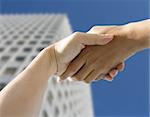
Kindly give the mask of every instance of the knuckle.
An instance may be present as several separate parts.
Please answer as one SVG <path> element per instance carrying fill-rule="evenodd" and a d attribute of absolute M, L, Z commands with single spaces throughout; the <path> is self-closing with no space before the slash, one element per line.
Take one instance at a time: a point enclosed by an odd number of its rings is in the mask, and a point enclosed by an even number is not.
<path fill-rule="evenodd" d="M 81 32 L 77 32 L 79 31 L 73 33 L 73 37 L 79 37 L 81 34 Z"/>
<path fill-rule="evenodd" d="M 70 66 L 70 69 L 68 71 L 68 73 L 72 72 L 76 72 L 77 68 L 77 66 L 75 65 Z"/>
<path fill-rule="evenodd" d="M 75 70 L 77 66 L 76 65 L 75 63 L 71 62 L 68 66 L 67 71 L 66 69 L 67 72 Z"/>
<path fill-rule="evenodd" d="M 97 30 L 99 26 L 93 26 L 90 30 L 92 31 Z"/>
<path fill-rule="evenodd" d="M 76 80 L 81 81 L 82 79 L 83 78 L 77 75 L 74 76 L 74 77 Z"/>
<path fill-rule="evenodd" d="M 71 69 L 67 69 L 67 71 L 65 71 L 64 75 L 63 73 L 61 77 L 65 78 L 70 77 L 73 72 L 73 70 Z"/>
<path fill-rule="evenodd" d="M 94 61 L 96 60 L 91 60 L 92 62 L 88 64 L 87 63 L 87 68 L 91 70 L 96 69 L 96 64 L 94 64 Z M 92 63 L 93 63 L 93 64 L 92 65 Z"/>
<path fill-rule="evenodd" d="M 66 72 L 61 75 L 60 76 L 61 79 L 65 79 L 67 75 Z"/>
<path fill-rule="evenodd" d="M 70 77 L 76 72 L 76 68 L 75 67 L 71 67 L 68 69 L 67 70 L 62 76 L 63 77 Z"/>

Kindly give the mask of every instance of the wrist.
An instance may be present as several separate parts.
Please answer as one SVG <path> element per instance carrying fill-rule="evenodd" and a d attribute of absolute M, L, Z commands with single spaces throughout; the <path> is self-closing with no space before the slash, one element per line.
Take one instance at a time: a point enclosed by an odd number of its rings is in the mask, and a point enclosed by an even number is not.
<path fill-rule="evenodd" d="M 57 64 L 55 52 L 55 48 L 54 44 L 52 45 L 51 45 L 44 49 L 44 53 L 46 57 L 47 55 L 47 61 L 49 72 L 50 75 L 55 74 L 56 74 L 57 70 Z"/>
<path fill-rule="evenodd" d="M 138 22 L 130 23 L 126 25 L 122 26 L 124 27 L 124 30 L 126 30 L 126 35 L 128 39 L 131 39 L 137 41 L 137 43 L 139 47 L 139 48 L 144 49 L 149 48 L 150 46 L 150 20 L 144 20 L 146 21 Z"/>
<path fill-rule="evenodd" d="M 46 83 L 49 78 L 51 74 L 52 75 L 56 73 L 57 67 L 55 57 L 54 50 L 54 46 L 52 46 L 54 45 L 50 46 L 42 50 L 35 58 L 27 67 L 22 73 L 24 74 L 26 73 L 31 77 L 27 77 L 27 78 L 34 79 L 36 78 L 37 82 L 39 81 L 40 82 L 45 82 L 46 80 Z"/>

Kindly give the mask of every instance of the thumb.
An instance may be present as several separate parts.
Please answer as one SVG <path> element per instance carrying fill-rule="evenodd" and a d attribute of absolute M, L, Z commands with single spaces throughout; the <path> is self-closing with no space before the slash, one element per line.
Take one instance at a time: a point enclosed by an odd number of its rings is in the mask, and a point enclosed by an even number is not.
<path fill-rule="evenodd" d="M 84 33 L 80 33 L 80 38 L 78 38 L 79 42 L 85 45 L 104 45 L 108 43 L 113 39 L 113 35 L 109 34 L 94 34 Z"/>

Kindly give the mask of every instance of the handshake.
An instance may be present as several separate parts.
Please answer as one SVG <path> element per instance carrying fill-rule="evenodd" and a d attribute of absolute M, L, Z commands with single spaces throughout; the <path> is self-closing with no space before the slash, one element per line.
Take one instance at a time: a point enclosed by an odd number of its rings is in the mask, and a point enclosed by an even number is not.
<path fill-rule="evenodd" d="M 53 48 L 54 52 L 53 53 L 55 57 L 53 57 L 53 73 L 54 73 L 61 77 L 59 77 L 59 81 L 65 80 L 69 77 L 73 80 L 83 81 L 87 83 L 89 83 L 96 80 L 101 80 L 101 79 L 105 80 L 112 81 L 119 71 L 123 70 L 124 66 L 124 61 L 131 56 L 137 52 L 150 47 L 149 41 L 150 39 L 150 20 L 146 20 L 140 22 L 125 24 L 127 25 L 117 26 L 95 26 L 88 31 L 87 33 L 77 32 L 74 33 L 68 37 L 56 43 L 49 47 L 47 48 Z"/>
<path fill-rule="evenodd" d="M 124 66 L 124 61 L 129 57 L 138 52 L 142 50 L 150 47 L 150 42 L 149 44 L 150 36 L 150 20 L 146 20 L 140 22 L 132 23 L 120 26 L 98 26 L 94 27 L 86 33 L 77 32 L 64 39 L 63 39 L 56 43 L 49 46 L 40 52 L 36 58 L 29 64 L 27 68 L 23 71 L 3 89 L 0 93 L 0 113 L 1 117 L 8 117 L 12 116 L 16 117 L 23 117 L 36 116 L 39 111 L 39 107 L 41 103 L 47 81 L 50 75 L 55 74 L 59 75 L 60 81 L 67 79 L 69 77 L 74 80 L 81 81 L 88 83 L 93 81 L 102 79 L 110 81 L 117 75 L 117 72 L 123 70 Z"/>

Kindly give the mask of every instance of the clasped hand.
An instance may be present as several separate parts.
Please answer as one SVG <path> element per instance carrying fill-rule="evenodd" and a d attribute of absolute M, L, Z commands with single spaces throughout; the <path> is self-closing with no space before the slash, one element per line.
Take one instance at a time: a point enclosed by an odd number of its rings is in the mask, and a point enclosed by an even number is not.
<path fill-rule="evenodd" d="M 87 83 L 91 82 L 91 81 L 103 79 L 110 81 L 117 75 L 118 71 L 119 71 L 123 70 L 124 64 L 121 62 L 117 63 L 116 65 L 111 68 L 108 68 L 108 70 L 106 70 L 105 65 L 107 65 L 109 63 L 106 57 L 109 57 L 107 53 L 109 53 L 112 51 L 107 52 L 107 49 L 99 49 L 103 46 L 106 45 L 110 42 L 112 41 L 114 36 L 111 34 L 104 34 L 99 32 L 99 33 L 93 30 L 93 27 L 89 32 L 85 33 L 78 32 L 74 33 L 68 37 L 60 41 L 55 44 L 55 50 L 57 65 L 57 75 L 59 75 L 61 81 L 66 79 L 69 77 L 71 77 L 71 79 L 76 80 L 83 81 Z M 91 46 L 92 44 L 93 46 L 93 47 Z M 104 27 L 103 30 L 105 29 Z"/>
<path fill-rule="evenodd" d="M 97 26 L 92 28 L 86 33 L 82 33 L 80 32 L 74 33 L 70 36 L 54 44 L 55 50 L 56 59 L 57 67 L 57 71 L 54 72 L 57 73 L 60 77 L 60 81 L 67 79 L 69 77 L 74 80 L 83 81 L 87 83 L 97 80 L 106 79 L 104 80 L 112 81 L 119 71 L 123 70 L 124 66 L 124 61 L 128 58 L 133 55 L 137 52 L 147 48 L 149 48 L 149 37 L 150 39 L 149 30 L 150 32 L 149 24 L 149 20 L 145 20 L 145 21 L 134 23 L 130 23 L 125 25 L 119 26 Z"/>

